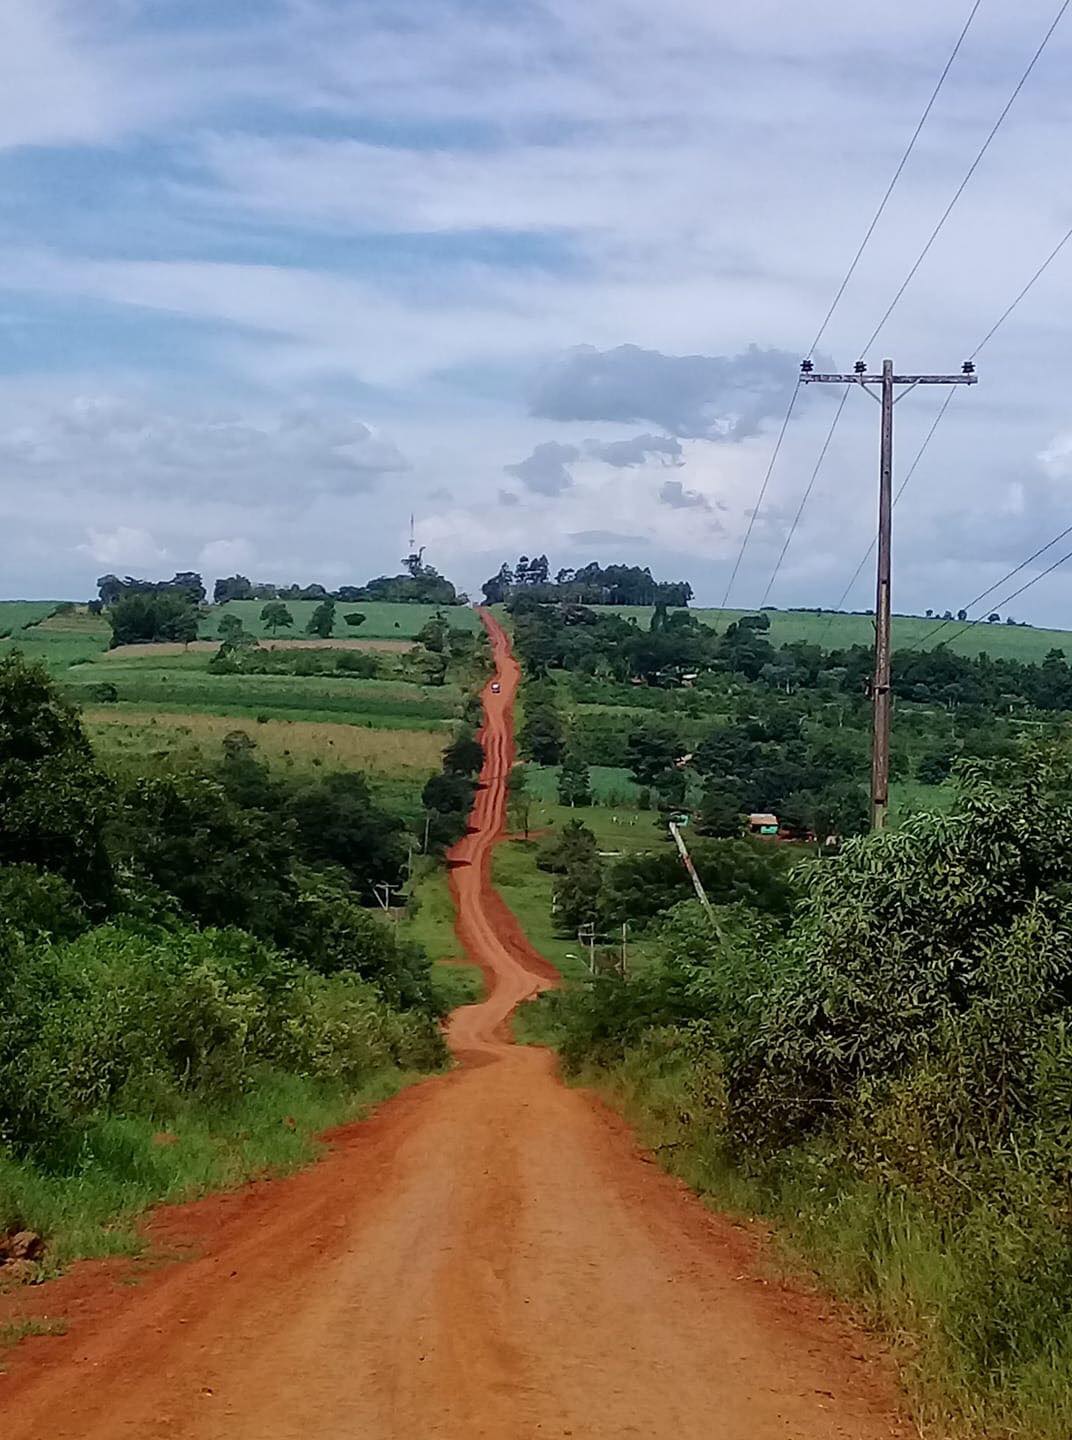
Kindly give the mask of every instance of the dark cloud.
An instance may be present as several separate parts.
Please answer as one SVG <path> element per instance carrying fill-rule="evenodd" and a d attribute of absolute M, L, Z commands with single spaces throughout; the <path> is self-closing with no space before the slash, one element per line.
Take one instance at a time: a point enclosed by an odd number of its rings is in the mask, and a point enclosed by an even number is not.
<path fill-rule="evenodd" d="M 513 492 L 501 489 L 498 495 L 499 503 L 504 506 L 513 507 L 520 505 L 520 497 Z"/>
<path fill-rule="evenodd" d="M 670 435 L 640 434 L 630 439 L 604 442 L 593 440 L 585 441 L 585 453 L 619 469 L 644 464 L 650 454 L 664 457 L 664 463 L 681 464 L 682 446 L 676 438 Z"/>
<path fill-rule="evenodd" d="M 671 355 L 624 344 L 607 352 L 585 345 L 564 354 L 539 376 L 529 400 L 531 414 L 558 421 L 599 420 L 627 423 L 654 421 L 675 436 L 738 440 L 755 433 L 765 420 L 783 411 L 796 378 L 797 358 L 783 351 L 752 346 L 737 356 Z"/>
<path fill-rule="evenodd" d="M 606 530 L 586 530 L 579 532 L 573 532 L 567 537 L 573 542 L 580 545 L 623 544 L 632 545 L 645 545 L 649 543 L 648 538 L 632 534 L 627 534 Z"/>
<path fill-rule="evenodd" d="M 521 481 L 529 490 L 541 494 L 553 496 L 560 494 L 572 485 L 573 477 L 566 465 L 579 459 L 581 452 L 573 445 L 551 441 L 538 444 L 530 456 L 519 462 L 504 467 L 507 472 Z"/>
<path fill-rule="evenodd" d="M 686 489 L 681 481 L 666 480 L 660 488 L 658 497 L 661 503 L 676 509 L 696 508 L 706 510 L 712 509 L 709 500 L 698 491 Z"/>

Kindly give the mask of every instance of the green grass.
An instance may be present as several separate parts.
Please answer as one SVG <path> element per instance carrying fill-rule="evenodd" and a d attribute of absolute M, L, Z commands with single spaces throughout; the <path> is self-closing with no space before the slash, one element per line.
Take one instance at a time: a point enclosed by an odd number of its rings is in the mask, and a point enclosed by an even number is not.
<path fill-rule="evenodd" d="M 537 841 L 504 841 L 495 847 L 492 857 L 492 879 L 503 899 L 518 919 L 532 945 L 553 964 L 565 978 L 578 980 L 587 973 L 581 946 L 576 939 L 566 939 L 558 934 L 551 917 L 553 876 L 536 868 Z"/>
<path fill-rule="evenodd" d="M 483 974 L 478 966 L 468 963 L 437 962 L 433 965 L 431 975 L 433 988 L 444 1014 L 462 1006 L 479 1003 L 485 997 L 486 991 Z"/>
<path fill-rule="evenodd" d="M 802 1146 L 747 1174 L 729 1159 L 725 1137 L 713 1126 L 695 1123 L 698 1088 L 683 1047 L 661 1030 L 631 1049 L 623 1062 L 606 1069 L 590 1065 L 575 1077 L 619 1110 L 663 1166 L 701 1194 L 711 1205 L 751 1222 L 757 1215 L 775 1223 L 773 1261 L 784 1273 L 801 1276 L 847 1302 L 891 1343 L 920 1433 L 1001 1437 L 1005 1440 L 1066 1440 L 1072 1432 L 1072 1334 L 1060 1327 L 1039 1347 L 1032 1286 L 1038 1284 L 1034 1255 L 1053 1251 L 1051 1214 L 1023 1211 L 1020 1225 L 1010 1225 L 1006 1208 L 980 1197 L 960 1220 L 943 1219 L 931 1202 L 902 1184 L 880 1184 L 854 1176 L 841 1157 L 817 1145 Z M 524 1034 L 529 1043 L 554 1043 L 561 1035 L 561 998 L 551 994 L 524 1017 Z M 988 1351 L 1001 1361 L 981 1370 L 972 1355 Z"/>
<path fill-rule="evenodd" d="M 62 677 L 65 694 L 82 705 L 94 705 L 93 689 L 103 681 L 115 684 L 121 703 L 141 709 L 256 716 L 260 714 L 318 721 L 329 720 L 388 728 L 436 729 L 460 715 L 464 697 L 459 686 L 426 687 L 405 682 L 288 675 L 214 675 L 195 667 L 113 662 L 106 665 L 79 666 Z"/>
<path fill-rule="evenodd" d="M 947 812 L 952 806 L 957 795 L 952 783 L 938 786 L 925 784 L 917 780 L 908 780 L 890 783 L 890 824 L 896 826 L 911 816 L 921 812 Z"/>
<path fill-rule="evenodd" d="M 455 911 L 450 892 L 447 871 L 432 857 L 417 856 L 414 863 L 413 902 L 400 923 L 401 934 L 422 946 L 434 961 L 463 960 L 464 953 L 454 929 Z"/>
<path fill-rule="evenodd" d="M 29 660 L 43 662 L 53 675 L 62 674 L 72 665 L 92 660 L 106 648 L 110 634 L 108 623 L 101 617 L 89 615 L 85 609 L 52 615 L 57 602 L 19 602 L 33 605 L 37 612 L 28 626 L 0 640 L 0 655 L 17 649 Z M 4 613 L 11 609 L 12 602 L 0 602 L 0 636 L 9 622 Z"/>
<path fill-rule="evenodd" d="M 136 1224 L 152 1204 L 190 1200 L 214 1190 L 231 1188 L 257 1175 L 281 1175 L 313 1160 L 323 1149 L 317 1136 L 326 1129 L 357 1118 L 417 1076 L 389 1068 L 372 1075 L 358 1091 L 316 1084 L 296 1076 L 270 1075 L 237 1104 L 222 1110 L 194 1104 L 161 1136 L 152 1119 L 116 1116 L 99 1121 L 94 1127 L 92 1154 L 96 1157 L 74 1176 L 50 1175 L 0 1153 L 0 1230 L 31 1228 L 47 1238 L 46 1268 L 54 1271 L 76 1258 L 137 1253 L 143 1244 Z"/>
<path fill-rule="evenodd" d="M 983 652 L 995 658 L 1009 658 L 1039 664 L 1051 648 L 1062 649 L 1072 658 L 1072 632 L 1023 626 L 978 624 L 953 639 L 953 633 L 961 627 L 955 620 L 925 643 L 928 647 L 947 642 L 953 651 L 973 657 Z M 818 645 L 827 650 L 874 644 L 873 617 L 866 615 L 847 615 L 813 611 L 767 611 L 771 623 L 768 637 L 774 646 L 801 641 Z M 935 618 L 896 615 L 892 621 L 893 649 L 921 648 L 927 636 L 940 622 Z M 703 623 L 724 629 L 729 622 L 756 611 L 697 608 L 689 610 Z M 649 625 L 652 606 L 592 607 L 637 622 L 643 629 Z"/>
<path fill-rule="evenodd" d="M 382 602 L 337 602 L 333 636 L 366 639 L 413 639 L 440 607 L 425 605 Z M 246 631 L 259 637 L 269 634 L 260 619 L 264 601 L 233 601 L 221 606 L 213 606 L 201 624 L 201 638 L 216 638 L 220 621 L 224 614 L 235 614 L 240 618 Z M 294 620 L 292 629 L 278 631 L 279 638 L 301 637 L 318 601 L 284 601 Z M 441 607 L 452 627 L 476 632 L 482 628 L 476 612 L 468 606 Z M 355 629 L 348 627 L 343 620 L 345 613 L 364 613 L 366 622 Z"/>
<path fill-rule="evenodd" d="M 52 614 L 59 602 L 55 601 L 0 601 L 0 638 L 11 636 L 29 626 L 35 626 Z"/>
<path fill-rule="evenodd" d="M 633 779 L 630 770 L 621 767 L 591 766 L 588 771 L 595 805 L 623 810 L 635 810 L 640 788 Z M 545 804 L 557 804 L 558 766 L 541 766 L 530 763 L 525 765 L 528 789 L 533 798 Z"/>

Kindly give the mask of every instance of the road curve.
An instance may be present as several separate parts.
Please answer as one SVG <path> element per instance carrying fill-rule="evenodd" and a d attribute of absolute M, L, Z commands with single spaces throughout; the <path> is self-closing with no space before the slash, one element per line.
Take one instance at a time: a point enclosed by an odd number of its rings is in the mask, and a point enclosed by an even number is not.
<path fill-rule="evenodd" d="M 502 694 L 485 693 L 487 761 L 470 833 L 452 854 L 460 936 L 492 981 L 488 1000 L 455 1013 L 448 1034 L 463 1063 L 451 1073 L 410 1088 L 365 1122 L 342 1129 L 325 1160 L 297 1176 L 159 1212 L 150 1230 L 161 1249 L 188 1258 L 140 1270 L 90 1263 L 25 1296 L 24 1309 L 67 1316 L 68 1335 L 29 1340 L 9 1356 L 0 1383 L 0 1431 L 7 1440 L 452 1440 L 623 1440 L 886 1440 L 901 1435 L 886 1367 L 816 1301 L 765 1279 L 752 1235 L 707 1211 L 684 1188 L 640 1157 L 627 1129 L 588 1095 L 563 1087 L 545 1053 L 508 1045 L 503 1024 L 514 1006 L 553 978 L 488 884 L 488 858 L 503 821 L 505 780 L 512 757 L 511 713 L 518 672 L 501 628 L 486 614 Z"/>

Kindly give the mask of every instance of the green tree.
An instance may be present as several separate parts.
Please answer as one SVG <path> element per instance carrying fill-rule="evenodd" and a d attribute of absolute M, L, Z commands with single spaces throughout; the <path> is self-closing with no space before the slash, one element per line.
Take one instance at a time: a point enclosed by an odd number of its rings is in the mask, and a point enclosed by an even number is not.
<path fill-rule="evenodd" d="M 564 729 L 561 717 L 556 707 L 550 703 L 533 701 L 527 706 L 523 722 L 518 735 L 519 750 L 526 758 L 545 765 L 558 764 L 562 756 L 564 741 Z"/>
<path fill-rule="evenodd" d="M 699 808 L 697 827 L 701 834 L 717 838 L 734 838 L 742 833 L 744 805 L 741 791 L 735 787 L 718 780 L 711 780 L 704 789 Z"/>
<path fill-rule="evenodd" d="M 592 804 L 592 792 L 589 768 L 574 749 L 568 748 L 564 757 L 559 775 L 557 791 L 559 803 L 570 806 L 587 805 Z"/>
<path fill-rule="evenodd" d="M 520 831 L 528 842 L 530 828 L 532 797 L 528 788 L 528 775 L 524 766 L 515 764 L 510 773 L 508 788 L 508 810 L 511 826 L 516 831 Z"/>
<path fill-rule="evenodd" d="M 140 591 L 126 594 L 113 605 L 109 613 L 112 630 L 112 647 L 128 644 L 163 642 L 180 642 L 186 644 L 197 638 L 198 612 L 187 591 L 179 590 L 161 590 L 148 592 Z"/>
<path fill-rule="evenodd" d="M 325 599 L 314 608 L 306 627 L 306 632 L 309 636 L 324 639 L 330 639 L 334 628 L 336 606 L 336 602 L 330 599 Z"/>
<path fill-rule="evenodd" d="M 105 826 L 111 806 L 110 789 L 97 767 L 76 711 L 60 695 L 42 665 L 28 664 L 17 652 L 0 659 L 0 865 L 29 864 L 64 877 L 90 906 L 100 908 L 112 898 L 112 870 L 105 845 Z"/>
<path fill-rule="evenodd" d="M 218 627 L 218 635 L 222 643 L 232 648 L 242 648 L 243 641 L 253 638 L 245 631 L 242 619 L 236 613 L 228 612 L 221 617 Z"/>
<path fill-rule="evenodd" d="M 479 774 L 484 762 L 484 753 L 482 745 L 471 731 L 462 730 L 445 750 L 443 757 L 443 767 L 446 772 L 474 777 Z"/>
<path fill-rule="evenodd" d="M 650 721 L 632 731 L 628 741 L 628 762 L 637 784 L 644 786 L 655 785 L 667 771 L 672 770 L 685 753 L 685 748 L 676 730 L 666 722 Z"/>
<path fill-rule="evenodd" d="M 280 628 L 287 629 L 292 628 L 294 621 L 293 616 L 286 604 L 280 601 L 270 601 L 264 605 L 260 613 L 261 623 L 271 632 L 273 639 Z"/>

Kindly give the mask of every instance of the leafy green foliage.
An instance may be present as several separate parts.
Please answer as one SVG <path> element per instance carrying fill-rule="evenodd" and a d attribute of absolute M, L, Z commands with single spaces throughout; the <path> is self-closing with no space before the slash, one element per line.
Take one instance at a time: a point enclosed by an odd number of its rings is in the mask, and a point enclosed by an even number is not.
<path fill-rule="evenodd" d="M 290 629 L 294 622 L 292 613 L 284 603 L 277 601 L 272 601 L 265 604 L 260 612 L 260 619 L 263 626 L 274 636 L 280 628 Z M 224 621 L 229 617 L 225 615 L 220 618 L 218 634 L 224 638 Z"/>
<path fill-rule="evenodd" d="M 574 806 L 591 804 L 592 798 L 591 778 L 588 766 L 573 749 L 567 751 L 560 770 L 557 789 L 559 802 L 564 805 Z"/>
<path fill-rule="evenodd" d="M 326 598 L 315 607 L 306 626 L 306 632 L 309 636 L 327 639 L 331 637 L 334 628 L 336 605 L 335 601 Z"/>
<path fill-rule="evenodd" d="M 803 897 L 788 932 L 749 903 L 720 908 L 711 928 L 696 905 L 682 904 L 659 929 L 660 960 L 629 980 L 609 976 L 551 1001 L 547 1013 L 571 1070 L 600 1068 L 639 1101 L 645 1126 L 689 1178 L 744 1206 L 779 1216 L 820 1273 L 895 1333 L 913 1338 L 912 1373 L 925 1406 L 943 1404 L 988 1433 L 1063 1437 L 1071 1416 L 1072 1300 L 1067 1199 L 1072 1150 L 1072 769 L 1067 752 L 1042 748 L 1017 763 L 962 764 L 961 796 L 952 814 L 917 816 L 900 830 L 848 842 L 838 857 L 800 865 Z"/>
<path fill-rule="evenodd" d="M 43 667 L 25 663 L 17 654 L 0 659 L 0 864 L 31 864 L 64 877 L 91 907 L 106 905 L 112 893 L 112 869 L 104 844 L 104 825 L 109 803 L 108 786 L 97 768 L 74 709 L 58 696 Z"/>
<path fill-rule="evenodd" d="M 166 589 L 157 591 L 134 591 L 117 600 L 108 613 L 112 629 L 112 646 L 157 642 L 189 642 L 196 639 L 198 630 L 198 611 L 187 590 Z"/>

